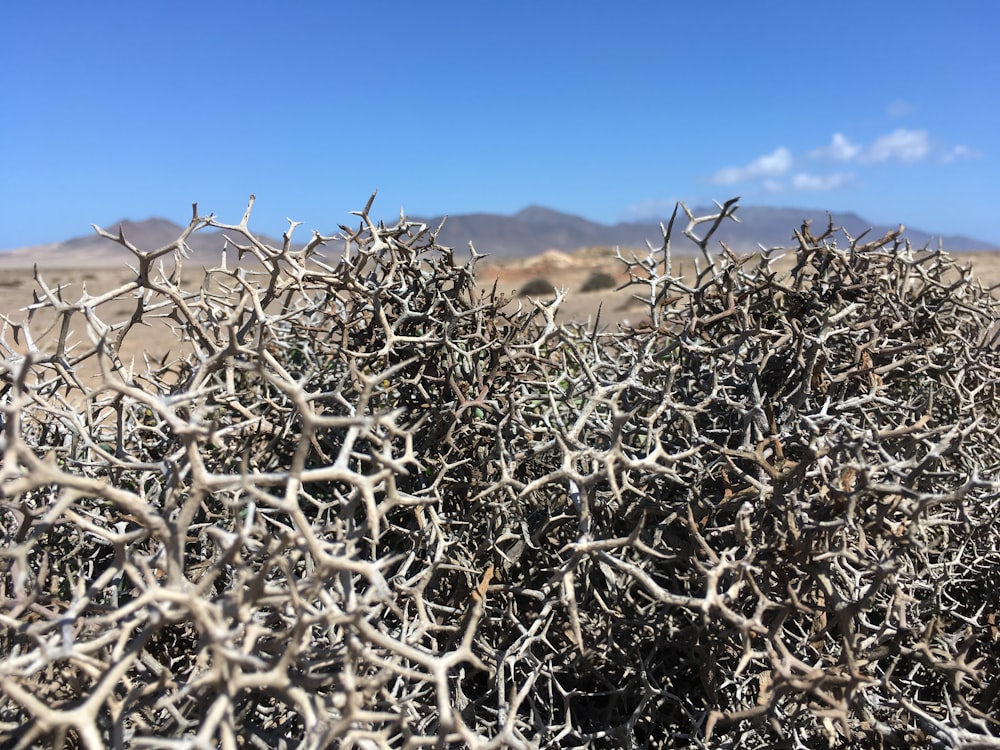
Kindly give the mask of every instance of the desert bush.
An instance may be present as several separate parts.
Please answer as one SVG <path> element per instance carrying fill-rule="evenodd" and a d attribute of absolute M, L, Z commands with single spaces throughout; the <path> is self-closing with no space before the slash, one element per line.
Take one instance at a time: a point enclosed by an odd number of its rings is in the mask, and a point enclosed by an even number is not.
<path fill-rule="evenodd" d="M 525 282 L 518 291 L 518 295 L 522 297 L 554 297 L 556 292 L 554 285 L 546 277 L 535 277 Z"/>
<path fill-rule="evenodd" d="M 247 227 L 198 215 L 174 244 L 148 252 L 114 237 L 135 258 L 135 278 L 106 294 L 69 300 L 39 278 L 36 304 L 56 316 L 49 332 L 12 320 L 3 328 L 0 616 L 0 741 L 12 746 L 345 747 L 995 746 L 1000 659 L 997 302 L 945 253 L 913 250 L 897 232 L 871 242 L 801 226 L 795 247 L 747 259 L 709 253 L 712 232 L 736 210 L 732 201 L 707 218 L 689 215 L 685 233 L 705 259 L 691 281 L 671 275 L 672 217 L 660 247 L 622 261 L 650 316 L 645 327 L 607 332 L 554 322 L 560 299 L 518 307 L 476 285 L 475 256 L 461 261 L 423 224 L 373 224 L 367 204 L 356 225 L 293 250 L 290 228 L 280 249 L 263 244 Z M 224 229 L 232 252 L 257 264 L 222 263 L 185 283 L 185 239 L 204 226 Z M 136 364 L 121 359 L 122 346 L 157 318 L 176 327 L 177 351 Z M 123 320 L 101 317 L 126 298 L 134 308 Z M 784 275 L 774 265 L 783 251 L 796 261 Z"/>
<path fill-rule="evenodd" d="M 595 270 L 590 273 L 584 281 L 580 289 L 581 292 L 597 291 L 615 288 L 618 284 L 618 280 L 611 274 L 605 271 Z"/>

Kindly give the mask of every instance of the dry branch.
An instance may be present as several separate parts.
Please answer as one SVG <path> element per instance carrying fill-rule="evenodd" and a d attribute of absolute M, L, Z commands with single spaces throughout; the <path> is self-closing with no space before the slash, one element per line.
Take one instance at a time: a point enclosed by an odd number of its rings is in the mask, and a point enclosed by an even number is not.
<path fill-rule="evenodd" d="M 135 279 L 106 294 L 72 299 L 40 280 L 34 306 L 56 318 L 48 332 L 17 320 L 1 337 L 0 742 L 12 747 L 441 747 L 910 746 L 990 747 L 999 744 L 995 712 L 1000 685 L 998 302 L 946 253 L 911 249 L 898 231 L 866 243 L 801 226 L 794 247 L 743 259 L 712 252 L 711 236 L 738 208 L 732 200 L 684 229 L 707 261 L 694 280 L 671 276 L 671 217 L 660 248 L 623 262 L 649 308 L 650 326 L 611 332 L 554 323 L 561 297 L 522 308 L 476 286 L 475 255 L 461 263 L 426 225 L 373 223 L 368 205 L 339 237 L 314 236 L 303 249 L 267 246 L 247 229 L 250 210 L 236 226 L 197 214 L 177 242 L 148 252 L 110 234 L 136 262 Z M 238 254 L 186 285 L 181 266 L 188 236 L 205 227 L 222 228 Z M 119 352 L 153 320 L 172 325 L 179 350 L 163 361 L 125 364 Z M 108 320 L 109 302 L 135 300 L 129 317 Z M 776 270 L 781 251 L 795 255 L 791 273 Z"/>

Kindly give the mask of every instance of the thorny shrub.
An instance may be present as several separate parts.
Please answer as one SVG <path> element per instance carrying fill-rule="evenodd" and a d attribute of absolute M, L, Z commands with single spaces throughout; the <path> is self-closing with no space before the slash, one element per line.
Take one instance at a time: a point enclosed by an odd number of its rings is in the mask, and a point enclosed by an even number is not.
<path fill-rule="evenodd" d="M 693 279 L 672 276 L 672 216 L 661 246 L 622 261 L 649 308 L 645 325 L 613 330 L 555 321 L 561 297 L 517 306 L 476 284 L 475 256 L 463 263 L 423 224 L 373 224 L 367 207 L 340 237 L 314 235 L 304 248 L 266 246 L 248 228 L 197 215 L 175 243 L 150 252 L 112 235 L 136 259 L 135 279 L 110 292 L 71 300 L 43 282 L 29 313 L 54 317 L 45 348 L 31 323 L 9 320 L 3 330 L 0 591 L 0 742 L 10 747 L 657 747 L 1000 746 L 995 712 L 1000 686 L 998 302 L 946 253 L 912 249 L 897 232 L 869 242 L 802 225 L 793 247 L 742 258 L 708 252 L 713 231 L 737 210 L 733 200 L 708 217 L 688 215 L 686 234 L 704 257 Z M 203 227 L 221 227 L 242 258 L 184 280 L 185 239 Z M 136 368 L 120 355 L 147 323 L 174 326 L 177 351 Z M 135 305 L 126 319 L 106 320 L 112 302 Z"/>
<path fill-rule="evenodd" d="M 618 286 L 618 281 L 615 276 L 605 271 L 595 270 L 590 273 L 584 281 L 580 288 L 580 292 L 586 292 L 599 291 L 607 289 L 612 289 Z"/>
<path fill-rule="evenodd" d="M 550 280 L 544 277 L 535 277 L 525 282 L 518 291 L 518 296 L 525 297 L 531 296 L 536 297 L 554 297 L 556 294 L 556 289 Z"/>

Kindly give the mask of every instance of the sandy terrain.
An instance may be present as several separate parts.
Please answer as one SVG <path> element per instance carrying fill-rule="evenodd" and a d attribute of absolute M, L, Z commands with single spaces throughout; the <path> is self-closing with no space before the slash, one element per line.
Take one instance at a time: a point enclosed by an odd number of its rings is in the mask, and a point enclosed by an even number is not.
<path fill-rule="evenodd" d="M 481 287 L 489 288 L 495 280 L 500 289 L 526 304 L 530 304 L 529 298 L 517 298 L 517 291 L 532 279 L 547 278 L 555 287 L 567 290 L 567 296 L 560 316 L 562 320 L 592 321 L 600 307 L 600 325 L 613 331 L 619 322 L 640 323 L 645 316 L 642 305 L 631 299 L 631 295 L 642 292 L 638 287 L 628 290 L 607 289 L 594 292 L 581 292 L 581 288 L 590 274 L 599 271 L 611 274 L 623 282 L 627 279 L 622 266 L 609 251 L 589 250 L 572 254 L 550 251 L 530 259 L 523 259 L 494 264 L 484 262 L 479 266 Z M 40 268 L 40 275 L 50 287 L 66 285 L 62 296 L 68 300 L 77 300 L 84 285 L 91 295 L 112 289 L 134 277 L 124 262 L 118 267 L 100 267 L 108 262 L 103 259 L 89 268 Z M 16 322 L 24 321 L 24 308 L 32 302 L 32 292 L 35 287 L 32 270 L 27 268 L 0 268 L 0 312 Z M 128 356 L 141 356 L 141 349 L 161 355 L 169 350 L 176 350 L 177 342 L 168 326 L 161 323 L 130 333 Z M 955 256 L 963 263 L 971 264 L 977 276 L 987 285 L 1000 284 L 1000 253 L 969 253 Z M 127 319 L 135 308 L 135 297 L 123 297 L 101 307 L 102 318 L 107 322 Z M 694 257 L 675 258 L 675 273 L 690 274 L 694 269 Z M 184 273 L 189 288 L 194 288 L 199 281 L 200 269 L 186 266 Z M 45 327 L 45 315 L 38 315 L 32 323 L 32 330 L 37 337 Z M 86 335 L 83 330 L 77 330 L 77 335 Z M 82 319 L 76 324 L 82 329 Z"/>
<path fill-rule="evenodd" d="M 564 319 L 591 320 L 600 305 L 602 326 L 627 320 L 635 322 L 643 315 L 643 304 L 631 298 L 634 294 L 643 294 L 643 288 L 636 286 L 629 290 L 609 290 L 594 292 L 580 292 L 581 287 L 590 274 L 596 271 L 612 274 L 623 283 L 628 279 L 622 263 L 604 251 L 591 250 L 570 254 L 551 251 L 527 260 L 511 261 L 496 265 L 484 264 L 479 268 L 482 279 L 498 279 L 499 288 L 513 293 L 532 279 L 546 278 L 556 287 L 568 290 L 563 312 Z M 958 253 L 954 257 L 962 265 L 971 265 L 975 276 L 986 286 L 1000 285 L 1000 252 Z M 695 255 L 674 257 L 673 274 L 691 278 L 695 272 Z M 780 268 L 791 268 L 789 257 L 778 263 Z"/>

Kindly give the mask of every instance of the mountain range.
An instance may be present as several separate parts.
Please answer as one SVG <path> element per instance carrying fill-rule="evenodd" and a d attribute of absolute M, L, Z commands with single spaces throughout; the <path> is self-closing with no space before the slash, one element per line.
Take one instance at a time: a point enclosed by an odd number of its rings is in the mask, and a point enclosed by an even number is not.
<path fill-rule="evenodd" d="M 570 252 L 585 247 L 644 248 L 647 241 L 658 247 L 662 237 L 659 222 L 603 224 L 543 207 L 532 205 L 512 215 L 478 213 L 439 217 L 407 217 L 435 228 L 444 221 L 438 237 L 439 244 L 464 250 L 471 243 L 479 253 L 486 253 L 492 260 L 531 256 L 550 249 Z M 815 230 L 824 229 L 829 219 L 825 212 L 807 209 L 740 206 L 736 214 L 740 222 L 725 221 L 713 238 L 714 248 L 720 240 L 737 253 L 751 252 L 759 247 L 788 247 L 793 241 L 793 232 L 807 219 L 811 219 Z M 114 242 L 101 238 L 96 233 L 55 243 L 0 252 L 0 267 L 29 267 L 35 264 L 48 267 L 113 266 L 129 261 L 128 254 Z M 140 248 L 152 250 L 170 243 L 180 235 L 182 227 L 161 217 L 140 221 L 124 220 L 105 228 L 113 233 L 121 228 L 127 239 Z M 942 235 L 906 226 L 906 236 L 915 247 L 942 245 L 946 250 L 956 252 L 997 249 L 998 244 L 961 235 Z M 188 240 L 193 262 L 217 264 L 224 242 L 219 230 L 197 232 Z M 897 227 L 874 225 L 854 213 L 833 213 L 834 224 L 856 237 L 868 230 L 873 238 Z M 678 252 L 695 251 L 694 245 L 682 237 L 686 218 L 680 213 L 674 229 L 673 247 Z M 700 208 L 692 211 L 697 217 L 717 210 Z M 266 242 L 277 245 L 279 240 L 261 237 Z"/>
<path fill-rule="evenodd" d="M 511 216 L 491 214 L 468 214 L 448 217 L 438 237 L 441 244 L 462 249 L 471 241 L 477 251 L 499 257 L 535 255 L 548 249 L 570 251 L 585 247 L 604 246 L 642 249 L 648 241 L 659 247 L 662 236 L 659 222 L 602 224 L 539 206 L 530 206 Z M 825 229 L 830 218 L 826 212 L 811 209 L 740 206 L 736 213 L 739 222 L 725 221 L 713 236 L 713 245 L 716 249 L 720 240 L 737 253 L 753 252 L 761 245 L 768 248 L 787 246 L 794 241 L 793 233 L 807 219 L 812 220 L 814 230 Z M 915 247 L 937 246 L 939 239 L 946 250 L 957 252 L 1000 248 L 998 244 L 961 235 L 942 235 L 906 226 L 905 235 Z M 871 237 L 879 237 L 899 226 L 875 225 L 854 213 L 833 213 L 834 226 L 843 228 L 855 238 L 867 230 Z M 672 247 L 681 252 L 697 250 L 682 234 L 687 218 L 679 210 L 673 233 Z M 695 216 L 717 213 L 717 207 L 701 208 L 692 211 Z M 444 217 L 414 219 L 436 227 Z M 705 224 L 695 233 L 704 234 Z"/>

